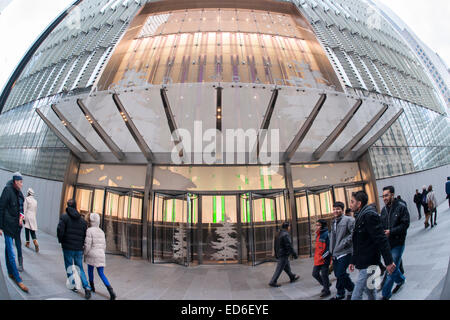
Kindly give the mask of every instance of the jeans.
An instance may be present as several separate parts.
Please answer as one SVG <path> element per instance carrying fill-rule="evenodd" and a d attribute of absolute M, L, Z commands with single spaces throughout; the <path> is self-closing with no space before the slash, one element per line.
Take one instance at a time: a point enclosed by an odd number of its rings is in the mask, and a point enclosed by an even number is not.
<path fill-rule="evenodd" d="M 5 242 L 5 257 L 7 269 L 9 275 L 13 275 L 14 279 L 17 283 L 21 283 L 23 281 L 22 280 L 19 274 L 15 260 L 15 256 L 13 246 L 13 238 L 4 234 Z"/>
<path fill-rule="evenodd" d="M 289 260 L 289 256 L 284 257 L 280 257 L 277 262 L 277 266 L 274 274 L 270 282 L 272 284 L 276 284 L 278 279 L 281 274 L 283 270 L 287 273 L 290 279 L 292 280 L 296 277 L 295 276 L 291 271 Z"/>
<path fill-rule="evenodd" d="M 31 234 L 31 238 L 34 240 L 38 239 L 36 237 L 36 232 L 33 230 L 25 228 L 25 232 L 26 242 L 29 242 L 30 238 L 30 234 Z"/>
<path fill-rule="evenodd" d="M 387 275 L 386 281 L 383 287 L 382 293 L 383 297 L 388 298 L 390 298 L 392 294 L 392 288 L 394 284 L 394 282 L 398 284 L 402 284 L 405 280 L 404 276 L 399 269 L 399 267 L 401 260 L 403 252 L 404 252 L 405 246 L 404 245 L 402 246 L 398 246 L 391 249 L 392 256 L 395 264 L 397 266 L 395 270 L 391 275 Z"/>
<path fill-rule="evenodd" d="M 420 221 L 421 217 L 421 206 L 422 208 L 421 204 L 416 204 L 416 205 L 418 212 L 418 218 Z"/>
<path fill-rule="evenodd" d="M 83 269 L 83 251 L 78 251 L 64 250 L 63 248 L 64 261 L 68 279 L 71 281 L 73 270 L 72 268 L 68 268 L 74 264 L 75 264 L 75 266 L 79 268 L 79 272 L 82 283 L 83 288 L 91 290 L 91 289 L 87 281 L 85 273 Z"/>
<path fill-rule="evenodd" d="M 97 270 L 98 274 L 106 287 L 110 287 L 110 284 L 108 280 L 104 274 L 104 267 L 97 267 Z M 94 281 L 94 266 L 90 265 L 88 265 L 88 271 L 89 281 L 93 283 Z"/>
<path fill-rule="evenodd" d="M 333 259 L 333 265 L 334 273 L 337 279 L 336 286 L 337 292 L 337 296 L 341 297 L 345 295 L 345 288 L 349 292 L 353 292 L 355 286 L 346 270 L 350 264 L 351 254 L 347 255 L 338 259 Z"/>
<path fill-rule="evenodd" d="M 369 277 L 373 276 L 374 272 L 370 273 L 368 269 L 360 269 L 359 272 L 358 278 L 355 285 L 352 296 L 351 300 L 361 300 L 363 299 L 363 295 L 364 291 L 368 296 L 368 300 L 376 300 L 376 290 L 375 285 L 371 283 L 369 285 L 368 283 Z M 373 266 L 375 271 L 375 267 L 379 267 L 377 266 Z"/>
<path fill-rule="evenodd" d="M 319 283 L 323 288 L 324 293 L 329 291 L 330 284 L 329 279 L 329 264 L 325 264 L 318 266 L 314 266 L 313 270 L 312 275 Z"/>

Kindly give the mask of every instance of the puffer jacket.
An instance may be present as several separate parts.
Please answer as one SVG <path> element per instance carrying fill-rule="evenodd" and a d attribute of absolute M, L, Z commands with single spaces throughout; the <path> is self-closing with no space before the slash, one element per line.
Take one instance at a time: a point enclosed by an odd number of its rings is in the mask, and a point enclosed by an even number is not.
<path fill-rule="evenodd" d="M 83 251 L 86 234 L 87 227 L 87 223 L 78 212 L 76 209 L 68 207 L 66 210 L 66 214 L 63 214 L 60 219 L 57 229 L 57 234 L 58 240 L 61 244 L 64 250 L 79 251 Z"/>
<path fill-rule="evenodd" d="M 23 213 L 23 204 L 24 198 L 22 193 L 20 190 L 16 190 L 13 185 L 13 181 L 12 180 L 8 182 L 3 191 L 0 198 L 0 228 L 7 236 L 15 238 L 19 233 L 21 228 L 19 224 L 20 217 L 20 213 Z"/>
<path fill-rule="evenodd" d="M 316 239 L 314 259 L 314 266 L 328 265 L 330 264 L 331 256 L 329 249 L 329 235 L 328 230 L 326 227 L 317 232 L 316 230 Z"/>
<path fill-rule="evenodd" d="M 90 216 L 90 226 L 86 232 L 85 247 L 84 251 L 85 259 L 86 264 L 96 267 L 106 267 L 105 255 L 106 245 L 105 235 L 103 231 L 99 228 L 100 224 L 100 216 L 93 212 Z"/>

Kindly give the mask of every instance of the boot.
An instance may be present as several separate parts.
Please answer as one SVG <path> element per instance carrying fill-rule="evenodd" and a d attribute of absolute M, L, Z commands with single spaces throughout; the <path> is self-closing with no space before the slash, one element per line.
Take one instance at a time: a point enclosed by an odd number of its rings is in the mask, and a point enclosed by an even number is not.
<path fill-rule="evenodd" d="M 18 270 L 19 272 L 23 272 L 24 271 L 23 264 L 23 257 L 18 257 Z"/>
<path fill-rule="evenodd" d="M 27 241 L 26 240 L 25 247 L 30 248 L 30 243 L 31 242 Z"/>
<path fill-rule="evenodd" d="M 85 299 L 88 300 L 91 298 L 91 291 L 89 289 L 85 289 Z"/>
<path fill-rule="evenodd" d="M 96 292 L 95 289 L 94 282 L 89 282 L 91 289 L 91 290 L 94 294 Z"/>
<path fill-rule="evenodd" d="M 107 289 L 110 295 L 110 300 L 115 300 L 116 298 L 116 294 L 114 292 L 112 287 L 110 286 L 108 287 L 107 288 Z"/>
<path fill-rule="evenodd" d="M 33 242 L 35 246 L 35 249 L 36 253 L 39 252 L 39 245 L 36 239 L 34 239 Z"/>

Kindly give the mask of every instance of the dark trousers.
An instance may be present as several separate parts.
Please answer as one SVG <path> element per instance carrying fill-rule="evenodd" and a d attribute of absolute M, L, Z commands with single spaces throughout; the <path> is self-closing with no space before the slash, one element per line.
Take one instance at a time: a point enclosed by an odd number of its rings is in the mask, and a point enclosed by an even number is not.
<path fill-rule="evenodd" d="M 17 251 L 17 256 L 19 259 L 22 258 L 22 248 L 21 237 L 21 233 L 20 231 L 14 239 L 15 244 Z"/>
<path fill-rule="evenodd" d="M 350 263 L 351 253 L 339 259 L 333 259 L 333 267 L 335 275 L 337 279 L 336 286 L 337 292 L 337 296 L 341 297 L 345 295 L 345 289 L 349 292 L 353 292 L 354 286 L 355 286 L 347 272 L 347 269 Z"/>
<path fill-rule="evenodd" d="M 330 284 L 329 279 L 329 265 L 327 264 L 326 264 L 318 266 L 314 266 L 313 270 L 312 275 L 319 283 L 319 284 L 323 286 L 323 291 L 329 291 Z"/>
<path fill-rule="evenodd" d="M 434 208 L 431 212 L 431 223 L 433 226 L 433 211 L 435 215 L 434 216 L 434 224 L 436 224 L 437 216 L 437 208 Z"/>
<path fill-rule="evenodd" d="M 419 221 L 421 218 L 421 206 L 422 208 L 421 204 L 416 204 L 416 208 L 417 206 Z"/>
<path fill-rule="evenodd" d="M 290 265 L 289 258 L 288 256 L 284 257 L 280 257 L 277 262 L 277 266 L 274 274 L 270 282 L 272 284 L 276 284 L 278 279 L 281 274 L 283 270 L 287 273 L 290 279 L 293 280 L 295 276 L 291 271 Z"/>
<path fill-rule="evenodd" d="M 25 228 L 25 232 L 26 242 L 29 242 L 30 238 L 30 234 L 31 234 L 31 238 L 34 240 L 38 239 L 36 237 L 36 232 L 33 230 Z"/>

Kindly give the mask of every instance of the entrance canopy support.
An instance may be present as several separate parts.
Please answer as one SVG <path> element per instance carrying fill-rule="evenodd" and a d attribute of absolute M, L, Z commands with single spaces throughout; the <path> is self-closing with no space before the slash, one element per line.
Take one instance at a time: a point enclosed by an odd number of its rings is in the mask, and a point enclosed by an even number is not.
<path fill-rule="evenodd" d="M 317 161 L 320 159 L 329 148 L 336 140 L 344 130 L 357 112 L 360 108 L 363 102 L 360 98 L 352 108 L 333 131 L 318 148 L 313 154 L 313 159 Z"/>
<path fill-rule="evenodd" d="M 81 99 L 77 99 L 77 104 L 88 121 L 99 136 L 105 144 L 119 161 L 125 159 L 125 155 L 122 151 L 112 139 L 101 126 L 92 114 L 85 105 Z"/>
<path fill-rule="evenodd" d="M 358 159 L 382 136 L 403 113 L 404 109 L 403 108 L 399 111 L 398 111 L 396 115 L 371 138 L 362 146 L 360 147 L 356 153 L 356 154 L 355 158 Z"/>
<path fill-rule="evenodd" d="M 112 97 L 114 102 L 124 121 L 126 126 L 128 129 L 131 135 L 142 152 L 146 158 L 150 162 L 154 162 L 154 158 L 151 150 L 146 142 L 144 138 L 140 133 L 124 106 L 119 98 L 118 94 L 113 94 Z"/>
<path fill-rule="evenodd" d="M 301 143 L 304 139 L 312 126 L 315 120 L 323 106 L 327 98 L 326 94 L 321 94 L 321 95 L 315 106 L 307 119 L 287 149 L 285 157 L 285 162 L 289 162 L 291 160 Z"/>
<path fill-rule="evenodd" d="M 52 105 L 51 108 L 56 115 L 61 121 L 64 126 L 66 127 L 69 132 L 84 149 L 96 160 L 100 159 L 99 158 L 99 154 L 97 151 L 86 139 L 71 123 L 62 113 L 56 106 L 57 105 Z"/>
<path fill-rule="evenodd" d="M 344 159 L 352 150 L 364 137 L 378 121 L 385 113 L 388 109 L 388 105 L 385 104 L 382 109 L 378 112 L 372 120 L 368 122 L 366 126 L 346 145 L 341 150 L 338 154 L 339 159 Z"/>
<path fill-rule="evenodd" d="M 279 91 L 276 87 L 273 91 L 270 101 L 262 122 L 258 136 L 257 147 L 257 155 L 259 158 L 260 148 L 260 142 L 264 140 L 267 133 L 267 131 L 266 131 L 269 127 L 270 123 L 276 103 L 278 98 Z"/>

